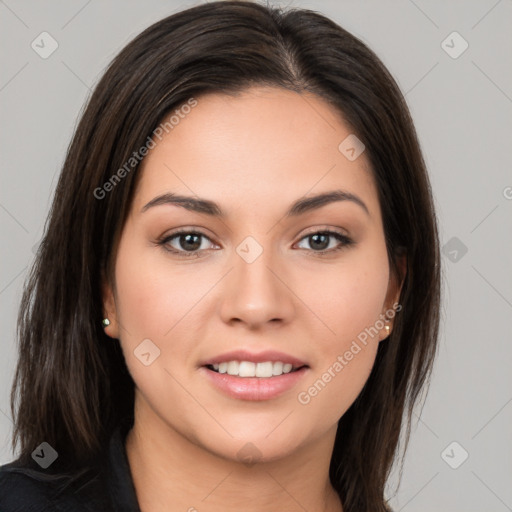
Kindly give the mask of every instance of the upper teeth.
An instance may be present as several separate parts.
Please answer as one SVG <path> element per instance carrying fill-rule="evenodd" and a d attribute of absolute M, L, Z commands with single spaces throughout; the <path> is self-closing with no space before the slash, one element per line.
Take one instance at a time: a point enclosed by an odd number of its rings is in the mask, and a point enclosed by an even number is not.
<path fill-rule="evenodd" d="M 227 373 L 231 375 L 242 377 L 267 377 L 278 376 L 284 373 L 288 373 L 292 371 L 293 365 L 289 363 L 277 362 L 261 362 L 257 363 L 246 361 L 231 361 L 218 364 L 212 364 L 213 368 L 220 373 Z"/>

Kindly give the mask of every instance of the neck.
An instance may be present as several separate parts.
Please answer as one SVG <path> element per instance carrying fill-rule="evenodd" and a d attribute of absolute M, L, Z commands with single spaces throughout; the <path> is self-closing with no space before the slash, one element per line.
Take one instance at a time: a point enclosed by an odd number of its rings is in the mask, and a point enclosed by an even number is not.
<path fill-rule="evenodd" d="M 257 511 L 276 512 L 284 510 L 292 512 L 342 512 L 341 502 L 329 479 L 329 465 L 336 431 L 334 426 L 331 432 L 305 447 L 299 448 L 283 459 L 251 464 L 218 456 L 189 439 L 154 415 L 150 421 L 138 419 L 146 416 L 138 415 L 136 406 L 135 422 L 126 439 L 126 452 L 141 512 L 204 512 Z"/>

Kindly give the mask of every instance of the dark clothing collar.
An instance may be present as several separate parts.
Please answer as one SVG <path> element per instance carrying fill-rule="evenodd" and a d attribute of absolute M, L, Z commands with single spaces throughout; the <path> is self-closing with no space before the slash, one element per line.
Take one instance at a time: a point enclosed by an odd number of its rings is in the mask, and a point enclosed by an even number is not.
<path fill-rule="evenodd" d="M 138 504 L 128 461 L 125 448 L 125 443 L 127 434 L 131 427 L 131 422 L 123 421 L 114 432 L 110 440 L 108 454 L 108 463 L 107 480 L 110 497 L 114 510 L 126 512 L 141 512 Z"/>
<path fill-rule="evenodd" d="M 109 441 L 107 452 L 97 466 L 73 475 L 59 473 L 58 460 L 45 470 L 31 458 L 28 463 L 21 463 L 19 459 L 0 467 L 0 512 L 17 512 L 24 510 L 35 512 L 141 512 L 138 503 L 125 448 L 126 436 L 132 425 L 131 420 L 124 420 L 115 429 Z"/>

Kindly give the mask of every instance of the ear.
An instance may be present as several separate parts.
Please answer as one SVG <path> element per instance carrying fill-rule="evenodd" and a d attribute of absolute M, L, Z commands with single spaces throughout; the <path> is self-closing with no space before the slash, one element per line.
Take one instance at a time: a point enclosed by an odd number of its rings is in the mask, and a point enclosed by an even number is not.
<path fill-rule="evenodd" d="M 102 281 L 102 285 L 103 317 L 109 320 L 110 324 L 104 328 L 105 333 L 110 337 L 115 339 L 119 339 L 119 323 L 117 319 L 117 312 L 114 292 L 113 287 L 107 279 L 103 276 Z"/>
<path fill-rule="evenodd" d="M 385 324 L 385 325 L 389 326 L 389 332 L 385 327 L 380 331 L 379 341 L 381 341 L 389 336 L 393 330 L 395 314 L 402 308 L 398 303 L 407 272 L 407 256 L 404 251 L 397 255 L 396 260 L 397 272 L 391 271 L 388 284 L 388 288 L 384 305 L 384 311 L 381 313 L 389 319 Z"/>

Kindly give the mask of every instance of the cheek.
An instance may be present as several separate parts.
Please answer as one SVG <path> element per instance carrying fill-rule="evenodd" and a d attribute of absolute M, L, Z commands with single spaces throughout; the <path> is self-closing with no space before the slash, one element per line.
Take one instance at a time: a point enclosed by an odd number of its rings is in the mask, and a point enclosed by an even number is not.
<path fill-rule="evenodd" d="M 178 274 L 170 275 L 169 266 L 165 264 L 165 259 L 158 255 L 159 249 L 145 247 L 128 231 L 121 240 L 116 261 L 116 306 L 118 319 L 120 326 L 120 342 L 128 369 L 139 391 L 150 404 L 170 390 L 174 382 L 166 371 L 171 359 L 182 360 L 186 358 L 187 347 L 179 343 L 175 332 L 181 327 L 180 320 L 186 315 L 188 301 L 181 291 L 183 285 Z M 172 353 L 169 347 L 172 340 Z"/>
<path fill-rule="evenodd" d="M 309 270 L 307 279 L 302 281 L 300 296 L 304 298 L 304 302 L 320 322 L 320 338 L 325 340 L 324 350 L 329 351 L 342 349 L 362 332 L 375 324 L 383 310 L 388 287 L 389 270 L 385 246 L 379 243 L 371 244 L 360 250 L 347 251 L 339 261 L 330 266 L 317 265 Z"/>
<path fill-rule="evenodd" d="M 128 233 L 120 245 L 116 265 L 117 305 L 119 318 L 130 337 L 154 337 L 163 340 L 191 307 L 201 296 L 206 291 L 207 283 L 202 284 L 186 271 L 187 266 L 179 267 L 174 267 L 167 260 L 162 248 L 144 246 L 145 242 L 136 242 L 135 236 Z"/>
<path fill-rule="evenodd" d="M 299 391 L 298 402 L 313 415 L 324 414 L 327 421 L 336 422 L 346 411 L 358 396 L 369 376 L 373 367 L 379 343 L 379 332 L 382 326 L 378 321 L 383 310 L 388 285 L 389 271 L 385 246 L 375 244 L 372 250 L 355 252 L 346 258 L 337 266 L 335 271 L 317 277 L 314 292 L 310 287 L 304 289 L 307 299 L 324 323 L 317 331 L 318 335 L 314 341 L 315 359 L 316 363 L 310 379 Z"/>
<path fill-rule="evenodd" d="M 117 294 L 116 301 L 117 315 L 121 326 L 120 333 L 121 344 L 129 370 L 138 386 L 142 388 L 146 386 L 157 388 L 169 386 L 169 375 L 162 371 L 166 368 L 182 368 L 176 362 L 189 361 L 197 340 L 192 333 L 191 324 L 197 325 L 195 321 L 198 304 L 212 286 L 212 276 L 207 272 L 199 273 L 193 270 L 193 265 L 172 265 L 165 256 L 162 249 L 154 247 L 149 248 L 128 231 L 119 246 L 115 272 Z M 148 351 L 142 351 L 142 347 L 147 347 L 149 351 L 159 355 L 147 368 L 137 356 Z"/>

